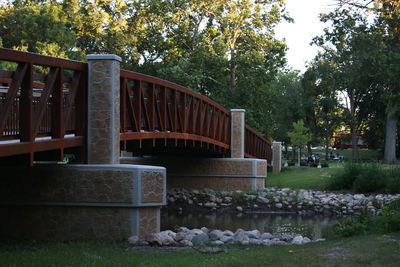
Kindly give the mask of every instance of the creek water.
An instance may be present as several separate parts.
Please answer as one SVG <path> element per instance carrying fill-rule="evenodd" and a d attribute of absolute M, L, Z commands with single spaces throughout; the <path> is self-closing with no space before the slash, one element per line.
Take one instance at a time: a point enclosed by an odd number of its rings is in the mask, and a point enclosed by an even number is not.
<path fill-rule="evenodd" d="M 184 226 L 190 229 L 204 227 L 223 230 L 230 230 L 234 232 L 239 228 L 246 230 L 259 230 L 261 233 L 266 232 L 273 234 L 299 234 L 313 239 L 324 238 L 331 230 L 337 221 L 337 218 L 317 215 L 308 216 L 289 213 L 276 213 L 272 212 L 246 213 L 239 214 L 231 213 L 225 213 L 221 214 L 215 213 L 186 212 L 180 213 L 164 211 L 161 212 L 161 230 L 173 230 L 180 226 Z"/>

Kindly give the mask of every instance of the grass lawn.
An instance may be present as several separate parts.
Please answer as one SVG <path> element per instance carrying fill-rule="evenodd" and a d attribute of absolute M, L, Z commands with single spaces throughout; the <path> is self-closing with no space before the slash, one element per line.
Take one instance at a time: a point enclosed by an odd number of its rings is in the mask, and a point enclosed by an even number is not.
<path fill-rule="evenodd" d="M 244 247 L 235 247 L 229 248 L 224 252 L 217 254 L 203 254 L 193 250 L 176 252 L 163 252 L 156 248 L 151 248 L 145 251 L 129 251 L 127 243 L 122 242 L 118 243 L 103 242 L 41 243 L 25 243 L 17 245 L 10 245 L 0 244 L 0 265 L 5 266 L 399 266 L 400 258 L 400 232 L 386 235 L 370 235 L 339 239 L 304 245 L 276 246 L 266 247 L 262 246 Z"/>
<path fill-rule="evenodd" d="M 281 188 L 288 187 L 294 189 L 303 189 L 324 190 L 325 179 L 329 179 L 330 174 L 337 168 L 342 164 L 330 164 L 330 168 L 324 168 L 320 169 L 316 168 L 286 168 L 283 172 L 275 174 L 269 172 L 266 182 L 266 187 L 277 187 Z"/>

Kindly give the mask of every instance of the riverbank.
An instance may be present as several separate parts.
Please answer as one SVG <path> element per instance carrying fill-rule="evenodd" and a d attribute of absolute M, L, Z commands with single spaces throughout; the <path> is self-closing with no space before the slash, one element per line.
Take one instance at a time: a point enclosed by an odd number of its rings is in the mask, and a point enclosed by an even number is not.
<path fill-rule="evenodd" d="M 372 194 L 368 195 L 362 194 L 337 193 L 308 190 L 303 189 L 297 190 L 293 190 L 289 188 L 276 188 L 272 187 L 263 190 L 247 192 L 243 191 L 215 191 L 211 189 L 199 190 L 172 189 L 168 191 L 167 197 L 168 205 L 164 208 L 171 212 L 182 212 L 186 210 L 202 212 L 217 212 L 222 213 L 229 212 L 241 213 L 271 211 L 278 212 L 293 212 L 306 215 L 321 214 L 327 216 L 359 215 L 364 211 L 376 215 L 383 206 L 397 199 L 400 199 L 400 194 L 393 195 L 387 194 Z"/>
<path fill-rule="evenodd" d="M 383 235 L 369 235 L 329 240 L 324 242 L 310 243 L 301 246 L 293 245 L 234 247 L 228 247 L 225 251 L 215 254 L 205 254 L 190 248 L 186 248 L 182 251 L 173 251 L 169 248 L 147 247 L 133 248 L 126 242 L 104 242 L 94 241 L 62 243 L 64 242 L 57 242 L 40 243 L 36 242 L 20 242 L 16 244 L 0 243 L 0 261 L 5 266 L 135 266 L 363 266 L 367 265 L 378 266 L 397 266 L 400 261 L 400 233 L 394 233 Z"/>

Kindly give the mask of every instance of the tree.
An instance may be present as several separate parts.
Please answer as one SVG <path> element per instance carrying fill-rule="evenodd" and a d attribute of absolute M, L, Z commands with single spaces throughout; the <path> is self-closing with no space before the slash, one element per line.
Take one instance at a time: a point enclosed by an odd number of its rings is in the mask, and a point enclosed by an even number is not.
<path fill-rule="evenodd" d="M 379 67 L 379 50 L 376 48 L 381 45 L 380 36 L 374 27 L 368 24 L 365 18 L 359 13 L 348 10 L 339 10 L 323 16 L 322 21 L 330 21 L 333 27 L 325 29 L 325 34 L 314 39 L 314 43 L 324 48 L 324 55 L 333 70 L 336 90 L 343 92 L 349 101 L 346 101 L 346 107 L 344 117 L 348 117 L 347 123 L 351 131 L 351 136 L 353 151 L 353 159 L 358 160 L 358 144 L 357 137 L 363 131 L 362 127 L 366 125 L 370 111 L 374 107 L 373 103 L 378 101 L 376 92 L 381 86 L 376 71 Z"/>
<path fill-rule="evenodd" d="M 344 6 L 351 6 L 359 9 L 373 12 L 376 16 L 375 24 L 382 34 L 383 39 L 382 46 L 379 47 L 381 51 L 380 60 L 380 73 L 382 84 L 382 90 L 384 91 L 386 103 L 386 134 L 385 141 L 384 162 L 388 164 L 394 164 L 396 160 L 397 123 L 400 116 L 400 107 L 398 103 L 400 102 L 400 83 L 398 79 L 400 72 L 400 68 L 398 62 L 400 58 L 400 6 L 398 0 L 373 0 L 369 1 L 363 0 L 339 0 L 339 3 Z"/>
<path fill-rule="evenodd" d="M 328 161 L 329 146 L 333 133 L 336 129 L 341 121 L 340 110 L 340 106 L 336 90 L 335 70 L 331 65 L 328 58 L 324 58 L 324 54 L 319 54 L 303 76 L 303 87 L 306 93 L 306 97 L 309 111 L 307 112 L 310 119 L 311 131 L 314 140 L 318 140 L 323 139 L 325 144 L 325 157 Z"/>
<path fill-rule="evenodd" d="M 293 126 L 294 130 L 290 132 L 288 132 L 288 135 L 293 145 L 294 145 L 298 146 L 299 150 L 298 151 L 298 164 L 300 167 L 300 159 L 301 147 L 305 145 L 311 140 L 311 136 L 309 132 L 309 129 L 304 126 L 304 124 L 303 120 L 299 120 L 299 121 L 293 123 Z"/>

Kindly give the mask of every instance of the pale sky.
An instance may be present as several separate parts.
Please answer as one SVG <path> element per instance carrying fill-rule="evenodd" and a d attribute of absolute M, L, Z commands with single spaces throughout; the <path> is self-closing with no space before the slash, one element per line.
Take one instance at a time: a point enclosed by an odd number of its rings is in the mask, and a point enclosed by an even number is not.
<path fill-rule="evenodd" d="M 315 45 L 311 46 L 309 45 L 312 40 L 312 38 L 323 33 L 324 23 L 319 21 L 319 13 L 327 13 L 335 9 L 337 1 L 333 0 L 286 0 L 286 9 L 294 20 L 294 23 L 282 23 L 276 27 L 276 37 L 281 40 L 285 39 L 289 49 L 287 52 L 288 65 L 294 69 L 300 70 L 303 74 L 306 68 L 305 65 L 313 59 L 317 53 L 318 49 Z"/>

